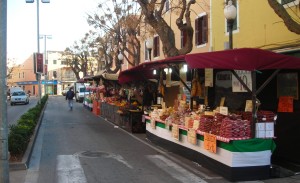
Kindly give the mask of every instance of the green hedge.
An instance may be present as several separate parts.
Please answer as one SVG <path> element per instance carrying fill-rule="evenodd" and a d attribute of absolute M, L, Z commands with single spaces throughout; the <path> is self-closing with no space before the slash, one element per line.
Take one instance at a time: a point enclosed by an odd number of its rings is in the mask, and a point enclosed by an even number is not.
<path fill-rule="evenodd" d="M 33 134 L 36 126 L 38 122 L 40 116 L 45 104 L 46 104 L 48 97 L 48 95 L 44 95 L 41 99 L 34 108 L 29 109 L 26 113 L 21 116 L 16 125 L 11 125 L 9 126 L 10 130 L 8 137 L 8 149 L 11 155 L 13 156 L 22 155 L 24 154 L 26 150 L 31 137 Z"/>

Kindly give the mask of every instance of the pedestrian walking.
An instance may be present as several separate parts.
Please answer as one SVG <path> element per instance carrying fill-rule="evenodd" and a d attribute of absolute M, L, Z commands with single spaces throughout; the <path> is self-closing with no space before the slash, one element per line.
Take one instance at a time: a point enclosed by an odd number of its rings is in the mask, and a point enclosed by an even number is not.
<path fill-rule="evenodd" d="M 75 95 L 72 86 L 67 93 L 66 96 L 66 100 L 68 100 L 68 105 L 71 111 L 73 108 L 73 101 L 74 95 Z"/>

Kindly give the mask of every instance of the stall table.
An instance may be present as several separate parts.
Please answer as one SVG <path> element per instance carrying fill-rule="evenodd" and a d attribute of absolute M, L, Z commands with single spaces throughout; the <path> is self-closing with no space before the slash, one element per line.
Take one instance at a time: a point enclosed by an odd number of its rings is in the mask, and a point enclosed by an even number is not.
<path fill-rule="evenodd" d="M 149 116 L 145 116 L 146 124 L 146 132 L 147 138 L 158 145 L 163 145 L 163 147 L 170 151 L 178 154 L 202 165 L 216 172 L 231 181 L 245 181 L 265 179 L 269 178 L 270 176 L 271 155 L 275 148 L 275 144 L 273 139 L 260 139 L 256 138 L 252 139 L 230 139 L 219 137 L 217 137 L 217 149 L 216 154 L 204 149 L 204 138 L 203 136 L 204 132 L 196 131 L 197 135 L 197 142 L 195 145 L 189 142 L 188 141 L 188 129 L 183 126 L 179 126 L 179 141 L 172 137 L 172 132 L 171 130 L 172 126 L 168 126 L 165 122 L 159 119 L 155 120 L 155 127 L 151 123 L 151 119 Z"/>
<path fill-rule="evenodd" d="M 119 113 L 119 107 L 111 104 L 105 103 L 101 103 L 101 116 L 111 122 L 132 133 L 145 133 L 146 131 L 146 125 L 143 121 L 142 123 L 142 118 L 143 112 L 139 110 L 129 110 L 124 113 Z"/>

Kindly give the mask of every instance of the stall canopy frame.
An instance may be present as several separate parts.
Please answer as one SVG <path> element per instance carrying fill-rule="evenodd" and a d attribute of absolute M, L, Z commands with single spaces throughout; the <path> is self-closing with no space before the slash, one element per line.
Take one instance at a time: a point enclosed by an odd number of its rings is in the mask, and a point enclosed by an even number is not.
<path fill-rule="evenodd" d="M 255 124 L 257 120 L 256 108 L 257 102 L 256 104 L 257 99 L 256 97 L 261 90 L 279 73 L 280 69 L 300 69 L 300 58 L 294 57 L 272 52 L 270 51 L 252 48 L 240 48 L 242 49 L 237 49 L 221 51 L 203 53 L 189 54 L 184 57 L 189 67 L 193 69 L 202 69 L 206 68 L 221 69 L 226 69 L 231 70 L 234 76 L 240 81 L 242 85 L 246 87 L 248 91 L 252 94 L 252 119 L 253 121 L 251 129 L 252 129 L 252 135 L 254 138 L 255 130 Z M 267 70 L 269 69 L 275 70 L 271 76 L 262 84 L 258 90 L 256 88 L 256 72 L 259 72 L 261 70 Z M 248 88 L 244 82 L 239 78 L 234 70 L 244 70 L 251 71 L 252 81 L 252 90 Z"/>
<path fill-rule="evenodd" d="M 185 59 L 184 61 L 185 56 L 183 55 L 179 55 L 181 56 L 172 57 L 161 60 L 146 62 L 144 62 L 137 66 L 131 68 L 124 71 L 120 72 L 118 79 L 119 83 L 122 84 L 134 81 L 141 81 L 149 79 L 156 79 L 154 75 L 153 74 L 153 70 L 158 70 L 162 68 L 165 68 L 170 67 L 171 64 L 176 64 L 185 63 Z"/>

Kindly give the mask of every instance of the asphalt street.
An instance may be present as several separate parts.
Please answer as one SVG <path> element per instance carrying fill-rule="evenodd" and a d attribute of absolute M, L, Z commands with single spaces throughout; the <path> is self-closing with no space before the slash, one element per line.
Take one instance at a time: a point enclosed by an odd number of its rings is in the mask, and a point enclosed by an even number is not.
<path fill-rule="evenodd" d="M 72 182 L 83 183 L 87 182 L 94 183 L 113 183 L 122 182 L 135 183 L 146 182 L 164 183 L 168 182 L 177 183 L 183 182 L 214 183 L 225 183 L 229 182 L 212 171 L 204 168 L 200 165 L 183 158 L 156 146 L 147 140 L 145 134 L 131 134 L 99 116 L 94 115 L 92 112 L 83 107 L 82 103 L 75 103 L 73 111 L 69 111 L 67 103 L 63 96 L 50 96 L 46 106 L 38 135 L 34 147 L 29 166 L 27 170 L 10 171 L 10 182 L 15 183 L 61 183 Z M 286 178 L 252 181 L 253 183 L 300 182 L 300 176 L 294 176 Z"/>

